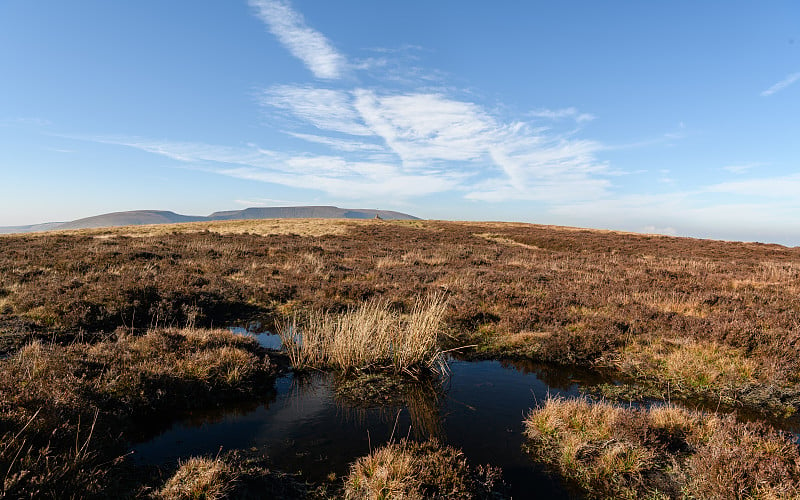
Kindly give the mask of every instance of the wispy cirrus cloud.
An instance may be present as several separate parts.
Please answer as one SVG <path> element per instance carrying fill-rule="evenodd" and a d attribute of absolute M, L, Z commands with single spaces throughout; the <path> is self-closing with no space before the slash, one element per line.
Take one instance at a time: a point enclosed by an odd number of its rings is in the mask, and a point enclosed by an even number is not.
<path fill-rule="evenodd" d="M 396 183 L 405 178 L 421 181 L 417 191 L 398 189 L 404 196 L 423 195 L 444 190 L 456 191 L 471 199 L 495 200 L 516 199 L 545 200 L 602 196 L 611 184 L 607 177 L 613 174 L 597 156 L 605 147 L 594 141 L 574 138 L 575 130 L 558 131 L 566 121 L 579 124 L 593 120 L 594 116 L 572 107 L 534 111 L 526 117 L 535 121 L 535 125 L 524 120 L 506 120 L 469 97 L 454 97 L 459 94 L 470 94 L 440 85 L 445 80 L 440 72 L 423 70 L 413 62 L 420 47 L 374 50 L 381 56 L 358 59 L 351 65 L 323 35 L 308 27 L 300 14 L 294 11 L 287 0 L 249 0 L 258 16 L 292 54 L 301 59 L 317 77 L 334 80 L 347 70 L 356 82 L 362 77 L 373 83 L 368 86 L 357 83 L 348 88 L 340 82 L 327 88 L 316 85 L 276 85 L 260 91 L 256 98 L 267 116 L 279 114 L 287 119 L 285 133 L 314 145 L 314 149 L 327 148 L 331 154 L 295 154 L 281 160 L 280 176 L 269 174 L 272 182 L 294 182 L 290 169 L 309 176 L 315 168 L 326 176 L 325 183 L 304 185 L 334 193 L 339 185 L 343 191 L 353 192 L 350 185 L 376 184 L 378 175 L 386 175 Z M 225 170 L 226 174 L 264 180 L 260 158 L 249 164 Z M 333 182 L 336 175 L 346 178 L 349 185 Z"/>
<path fill-rule="evenodd" d="M 605 163 L 595 157 L 605 147 L 596 141 L 575 139 L 570 132 L 556 133 L 557 126 L 537 127 L 522 121 L 504 121 L 477 103 L 440 93 L 355 88 L 348 90 L 319 89 L 307 86 L 280 86 L 264 90 L 260 102 L 266 110 L 279 109 L 295 119 L 297 128 L 312 126 L 317 130 L 314 134 L 289 132 L 293 137 L 328 146 L 335 150 L 353 152 L 373 161 L 378 158 L 409 174 L 435 175 L 443 173 L 461 179 L 458 188 L 469 199 L 493 200 L 522 199 L 548 200 L 602 195 L 611 184 L 605 177 L 612 174 Z M 576 118 L 581 114 L 573 109 L 559 114 Z M 544 115 L 540 118 L 555 120 L 559 118 Z"/>
<path fill-rule="evenodd" d="M 549 120 L 572 119 L 578 123 L 582 123 L 594 120 L 596 118 L 593 114 L 579 112 L 575 107 L 570 107 L 555 110 L 547 109 L 541 109 L 530 112 L 528 115 L 533 117 L 549 119 Z"/>
<path fill-rule="evenodd" d="M 258 101 L 262 106 L 275 108 L 286 112 L 306 125 L 310 124 L 318 129 L 351 135 L 362 136 L 374 135 L 373 131 L 363 123 L 359 114 L 354 105 L 354 99 L 351 93 L 347 91 L 301 86 L 281 85 L 266 89 L 258 95 Z"/>
<path fill-rule="evenodd" d="M 322 135 L 288 132 L 290 136 L 309 142 L 320 144 L 342 152 L 381 152 L 385 150 L 381 145 L 364 142 L 335 138 Z"/>
<path fill-rule="evenodd" d="M 708 192 L 726 193 L 739 195 L 763 197 L 776 198 L 788 198 L 797 199 L 800 188 L 800 174 L 792 174 L 792 175 L 762 178 L 758 178 L 714 184 L 707 188 Z M 800 208 L 800 201 L 797 203 Z"/>
<path fill-rule="evenodd" d="M 749 163 L 740 163 L 729 165 L 722 167 L 722 169 L 735 174 L 743 174 L 751 170 L 764 165 L 764 163 L 760 162 L 751 162 Z"/>
<path fill-rule="evenodd" d="M 336 79 L 341 77 L 347 66 L 346 58 L 335 49 L 325 36 L 307 25 L 302 15 L 291 8 L 287 2 L 280 0 L 249 0 L 250 4 L 256 11 L 259 18 L 267 25 L 269 29 L 289 51 L 293 55 L 302 61 L 306 66 L 317 78 L 326 79 Z"/>
<path fill-rule="evenodd" d="M 264 182 L 297 188 L 316 190 L 338 198 L 349 199 L 387 197 L 403 199 L 456 189 L 463 179 L 463 175 L 450 171 L 428 171 L 424 173 L 410 173 L 391 163 L 354 160 L 334 155 L 291 154 L 264 149 L 253 144 L 242 147 L 233 147 L 200 143 L 159 141 L 136 137 L 104 137 L 91 138 L 93 141 L 130 147 L 179 161 L 192 168 L 237 178 Z"/>
<path fill-rule="evenodd" d="M 761 96 L 764 97 L 770 96 L 778 92 L 783 90 L 788 87 L 800 80 L 800 72 L 796 72 L 789 75 L 785 78 L 760 93 Z"/>
<path fill-rule="evenodd" d="M 458 101 L 437 94 L 421 93 L 403 93 L 383 95 L 369 90 L 355 89 L 353 93 L 355 98 L 355 106 L 364 122 L 376 135 L 380 136 L 408 167 L 439 161 L 467 161 L 479 158 L 486 153 L 490 136 L 496 127 L 491 118 L 473 103 Z"/>

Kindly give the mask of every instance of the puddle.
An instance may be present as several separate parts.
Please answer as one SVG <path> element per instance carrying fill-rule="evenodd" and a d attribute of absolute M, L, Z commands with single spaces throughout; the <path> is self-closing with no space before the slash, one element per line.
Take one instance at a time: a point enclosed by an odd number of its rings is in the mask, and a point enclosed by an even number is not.
<path fill-rule="evenodd" d="M 489 463 L 502 468 L 514 498 L 571 498 L 561 485 L 523 453 L 523 419 L 530 409 L 549 395 L 574 396 L 578 394 L 577 381 L 587 382 L 586 374 L 527 363 L 492 361 L 454 361 L 450 362 L 451 376 L 442 381 L 404 391 L 398 397 L 378 396 L 369 402 L 349 394 L 343 382 L 331 373 L 316 373 L 301 379 L 290 375 L 277 380 L 275 397 L 248 412 L 237 409 L 220 415 L 218 411 L 204 419 L 202 414 L 194 413 L 191 418 L 177 423 L 156 437 L 133 448 L 135 462 L 151 465 L 174 465 L 176 461 L 194 455 L 215 455 L 221 450 L 257 448 L 269 456 L 276 468 L 289 472 L 300 472 L 309 481 L 322 481 L 332 472 L 339 477 L 345 475 L 351 462 L 394 438 L 426 439 L 432 437 L 462 449 L 472 464 Z"/>
<path fill-rule="evenodd" d="M 231 327 L 227 329 L 236 334 L 248 336 L 255 338 L 258 342 L 260 346 L 268 349 L 281 350 L 282 344 L 280 336 L 269 331 L 261 330 L 261 324 L 256 322 L 257 323 L 252 323 L 246 327 Z"/>
<path fill-rule="evenodd" d="M 581 387 L 616 381 L 577 367 L 544 365 L 528 361 L 468 361 L 453 359 L 450 363 L 451 376 L 425 383 L 401 386 L 388 391 L 381 389 L 385 383 L 379 381 L 375 390 L 364 391 L 365 380 L 343 379 L 332 373 L 317 372 L 301 377 L 287 375 L 277 380 L 273 391 L 256 401 L 191 414 L 154 437 L 133 447 L 133 460 L 144 465 L 173 466 L 178 460 L 197 455 L 215 455 L 221 451 L 237 449 L 255 449 L 269 456 L 275 468 L 288 472 L 298 472 L 309 481 L 322 482 L 333 472 L 339 478 L 347 474 L 350 463 L 387 442 L 404 438 L 423 440 L 432 437 L 462 450 L 473 466 L 486 463 L 501 467 L 513 498 L 574 498 L 576 493 L 565 490 L 563 484 L 546 473 L 523 452 L 523 420 L 528 412 L 549 396 L 579 396 Z M 230 329 L 235 333 L 252 336 L 265 348 L 281 349 L 280 336 L 251 327 Z M 797 437 L 797 424 L 795 420 L 772 423 Z M 697 409 L 715 410 L 698 404 Z M 748 415 L 740 413 L 739 418 L 749 420 Z"/>

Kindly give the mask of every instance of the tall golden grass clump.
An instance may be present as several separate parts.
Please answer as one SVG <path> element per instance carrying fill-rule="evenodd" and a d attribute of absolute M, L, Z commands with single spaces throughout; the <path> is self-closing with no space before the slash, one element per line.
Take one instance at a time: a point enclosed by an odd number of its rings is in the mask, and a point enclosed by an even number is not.
<path fill-rule="evenodd" d="M 345 482 L 345 499 L 350 500 L 397 499 L 423 499 L 419 490 L 420 482 L 417 477 L 417 466 L 415 458 L 402 445 L 391 443 L 366 456 L 359 459 L 351 466 L 351 471 Z"/>
<path fill-rule="evenodd" d="M 392 441 L 352 464 L 344 485 L 344 499 L 349 500 L 421 499 L 426 498 L 445 499 L 479 499 L 502 498 L 503 485 L 499 469 L 488 466 L 473 466 L 469 464 L 461 451 L 455 448 L 441 445 L 437 440 L 418 442 L 403 440 L 398 443 Z"/>
<path fill-rule="evenodd" d="M 299 324 L 296 318 L 279 329 L 283 344 L 289 355 L 293 366 L 299 369 L 329 367 L 343 371 L 374 368 L 389 369 L 397 373 L 411 373 L 421 368 L 433 370 L 445 368 L 445 360 L 439 345 L 439 335 L 447 303 L 442 295 L 433 295 L 416 301 L 409 314 L 402 315 L 390 309 L 386 301 L 374 300 L 340 314 L 334 314 L 316 311 L 309 314 L 304 324 Z"/>
<path fill-rule="evenodd" d="M 603 402 L 591 402 L 581 399 L 551 398 L 526 418 L 525 425 L 531 451 L 536 458 L 555 467 L 561 474 L 575 482 L 593 498 L 631 498 L 758 499 L 800 498 L 800 455 L 796 446 L 787 437 L 763 424 L 737 422 L 735 418 L 695 412 L 672 406 L 664 406 L 647 409 L 622 408 Z"/>
<path fill-rule="evenodd" d="M 202 499 L 213 500 L 226 498 L 235 480 L 235 473 L 221 458 L 194 457 L 181 464 L 179 468 L 158 493 L 157 498 L 176 500 L 189 500 Z"/>

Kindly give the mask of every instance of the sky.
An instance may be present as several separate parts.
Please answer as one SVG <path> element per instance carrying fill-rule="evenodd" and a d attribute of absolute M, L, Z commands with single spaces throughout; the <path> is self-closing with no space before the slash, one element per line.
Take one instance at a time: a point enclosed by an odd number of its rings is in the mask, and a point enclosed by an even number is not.
<path fill-rule="evenodd" d="M 0 0 L 0 226 L 71 220 L 113 211 L 155 209 L 194 215 L 257 206 L 331 205 L 396 210 L 431 219 L 518 221 L 698 237 L 800 245 L 800 3 L 795 1 L 545 2 L 409 1 L 400 2 L 281 0 L 139 0 L 135 2 Z"/>

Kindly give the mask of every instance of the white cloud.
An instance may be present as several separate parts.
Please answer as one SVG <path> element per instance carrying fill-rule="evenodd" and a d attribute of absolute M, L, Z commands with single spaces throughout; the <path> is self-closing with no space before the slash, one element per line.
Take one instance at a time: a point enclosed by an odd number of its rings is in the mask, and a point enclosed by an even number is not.
<path fill-rule="evenodd" d="M 722 169 L 735 174 L 743 174 L 757 167 L 765 165 L 764 163 L 758 162 L 753 162 L 749 163 L 729 165 L 722 167 Z"/>
<path fill-rule="evenodd" d="M 369 90 L 358 89 L 354 90 L 355 107 L 369 128 L 383 139 L 390 148 L 409 166 L 437 161 L 465 161 L 476 160 L 487 152 L 491 134 L 496 127 L 488 116 L 475 104 L 452 100 L 436 94 L 413 93 L 381 96 Z"/>
<path fill-rule="evenodd" d="M 441 93 L 415 92 L 381 92 L 359 88 L 350 91 L 286 85 L 265 90 L 261 97 L 261 105 L 285 110 L 295 119 L 297 128 L 313 126 L 317 133 L 287 132 L 292 136 L 368 159 L 372 162 L 388 162 L 407 173 L 431 175 L 444 173 L 472 179 L 460 187 L 469 198 L 486 200 L 527 199 L 546 200 L 604 195 L 611 182 L 604 178 L 613 174 L 605 163 L 597 160 L 596 154 L 606 148 L 598 142 L 573 138 L 574 131 L 558 133 L 548 127 L 534 127 L 524 122 L 504 122 L 474 102 L 452 98 Z M 575 109 L 561 112 L 562 115 L 579 116 Z M 341 133 L 354 138 L 342 139 Z"/>
<path fill-rule="evenodd" d="M 351 135 L 364 136 L 374 135 L 373 131 L 361 122 L 361 117 L 353 104 L 353 96 L 346 91 L 300 86 L 281 85 L 267 89 L 259 96 L 259 101 L 262 106 L 271 106 L 288 112 L 300 120 L 308 123 L 321 130 L 337 132 Z"/>
<path fill-rule="evenodd" d="M 381 145 L 364 142 L 352 141 L 319 135 L 288 132 L 288 134 L 299 139 L 327 146 L 333 149 L 344 152 L 377 152 L 385 150 Z"/>
<path fill-rule="evenodd" d="M 336 79 L 341 76 L 347 64 L 345 57 L 336 51 L 324 35 L 306 25 L 305 21 L 302 15 L 292 9 L 288 2 L 280 0 L 250 0 L 250 5 L 255 8 L 258 16 L 285 47 L 296 57 L 301 60 L 316 77 L 324 79 Z"/>
<path fill-rule="evenodd" d="M 797 199 L 800 192 L 800 174 L 793 174 L 793 175 L 777 177 L 751 179 L 739 181 L 720 183 L 708 187 L 708 191 L 712 192 L 751 196 L 767 197 L 776 198 L 781 197 Z"/>
<path fill-rule="evenodd" d="M 567 118 L 574 119 L 577 123 L 581 123 L 591 121 L 595 119 L 594 115 L 587 113 L 581 113 L 574 107 L 569 107 L 555 110 L 545 109 L 537 110 L 529 113 L 530 116 L 539 118 L 543 118 L 551 120 L 558 120 Z"/>
<path fill-rule="evenodd" d="M 457 172 L 438 172 L 433 170 L 422 173 L 409 173 L 392 164 L 366 161 L 353 161 L 337 156 L 328 156 L 278 153 L 252 146 L 242 148 L 183 142 L 150 141 L 142 138 L 116 138 L 100 137 L 94 141 L 131 147 L 189 164 L 195 168 L 237 178 L 267 182 L 297 188 L 321 191 L 332 196 L 348 199 L 383 197 L 402 199 L 455 190 L 463 180 L 463 176 Z"/>
<path fill-rule="evenodd" d="M 766 90 L 762 91 L 760 95 L 765 97 L 770 96 L 786 88 L 800 80 L 800 71 L 789 75 Z"/>

